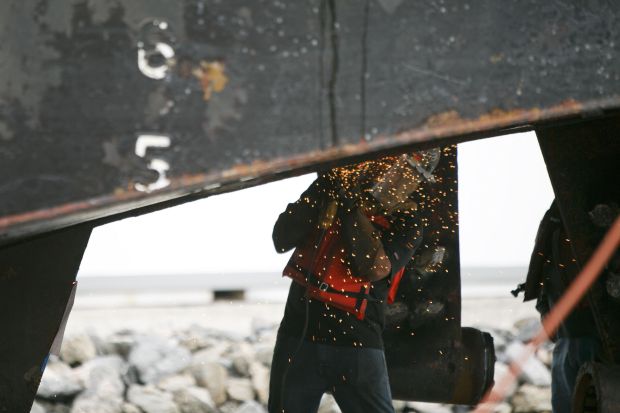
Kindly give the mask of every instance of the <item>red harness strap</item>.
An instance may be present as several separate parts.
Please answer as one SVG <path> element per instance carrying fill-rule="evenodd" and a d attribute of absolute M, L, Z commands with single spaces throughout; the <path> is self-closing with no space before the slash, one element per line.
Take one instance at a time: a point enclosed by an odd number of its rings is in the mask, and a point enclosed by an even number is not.
<path fill-rule="evenodd" d="M 341 227 L 340 219 L 336 219 L 324 233 L 310 238 L 306 243 L 295 250 L 283 272 L 283 276 L 287 276 L 306 287 L 308 296 L 355 315 L 359 320 L 364 319 L 368 301 L 377 301 L 370 295 L 371 283 L 363 278 L 354 276 L 347 264 L 346 248 L 340 235 Z M 396 290 L 404 272 L 404 267 L 392 277 L 388 298 L 388 302 L 392 303 L 396 296 Z M 389 228 L 389 222 L 382 216 L 372 216 L 371 221 L 385 228 Z"/>

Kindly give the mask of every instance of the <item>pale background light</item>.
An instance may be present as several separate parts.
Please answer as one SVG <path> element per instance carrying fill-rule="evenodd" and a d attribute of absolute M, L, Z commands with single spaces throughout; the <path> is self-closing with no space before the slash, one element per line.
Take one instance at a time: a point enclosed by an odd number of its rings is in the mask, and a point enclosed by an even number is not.
<path fill-rule="evenodd" d="M 227 273 L 280 272 L 289 256 L 275 253 L 271 241 L 272 226 L 280 212 L 302 192 L 315 177 L 311 174 L 223 195 L 216 196 L 136 218 L 132 218 L 97 228 L 93 233 L 80 270 L 80 276 L 99 275 L 156 275 Z M 534 133 L 526 133 L 459 144 L 459 192 L 461 261 L 463 266 L 527 266 L 539 220 L 554 197 Z"/>
<path fill-rule="evenodd" d="M 528 264 L 538 226 L 543 215 L 550 205 L 554 197 L 544 162 L 534 132 L 474 141 L 459 146 L 459 196 L 461 261 L 463 266 L 524 266 Z"/>

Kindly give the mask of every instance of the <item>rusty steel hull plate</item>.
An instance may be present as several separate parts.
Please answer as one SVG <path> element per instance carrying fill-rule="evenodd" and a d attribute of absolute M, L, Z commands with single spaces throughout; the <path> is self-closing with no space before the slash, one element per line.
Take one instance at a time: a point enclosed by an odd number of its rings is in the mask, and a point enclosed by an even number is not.
<path fill-rule="evenodd" d="M 548 169 L 549 175 L 568 238 L 577 263 L 581 269 L 585 266 L 606 232 L 609 228 L 596 226 L 592 218 L 592 212 L 597 205 L 612 204 L 620 204 L 620 116 L 567 126 L 540 128 L 537 132 L 542 153 Z M 605 360 L 616 363 L 620 362 L 620 303 L 607 293 L 606 284 L 614 267 L 607 267 L 588 292 L 588 302 L 597 324 Z"/>
<path fill-rule="evenodd" d="M 232 0 L 228 1 L 98 0 L 54 3 L 48 0 L 7 0 L 0 3 L 0 243 L 89 220 L 111 217 L 146 206 L 163 207 L 170 199 L 180 201 L 255 184 L 400 147 L 451 142 L 499 133 L 502 129 L 574 117 L 598 115 L 620 106 L 620 3 L 606 1 L 570 2 L 520 0 L 464 2 L 457 0 L 410 2 L 398 0 L 312 0 L 301 3 Z"/>

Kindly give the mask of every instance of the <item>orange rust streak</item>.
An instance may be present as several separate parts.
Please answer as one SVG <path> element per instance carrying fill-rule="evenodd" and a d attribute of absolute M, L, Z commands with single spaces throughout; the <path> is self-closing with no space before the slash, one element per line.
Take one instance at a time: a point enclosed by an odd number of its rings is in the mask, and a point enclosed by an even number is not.
<path fill-rule="evenodd" d="M 83 202 L 67 204 L 42 210 L 37 210 L 21 214 L 2 217 L 0 217 L 0 229 L 26 222 L 40 220 L 50 218 L 54 218 L 59 215 L 62 215 L 86 209 L 93 204 L 89 202 L 85 201 Z"/>
<path fill-rule="evenodd" d="M 428 128 L 443 126 L 447 125 L 454 124 L 465 121 L 456 110 L 451 110 L 449 111 L 443 112 L 431 116 L 425 121 L 424 126 Z"/>
<path fill-rule="evenodd" d="M 454 136 L 464 135 L 482 131 L 493 130 L 536 122 L 542 120 L 565 117 L 579 113 L 584 109 L 584 105 L 571 98 L 555 106 L 547 108 L 516 109 L 508 111 L 500 109 L 495 109 L 474 119 L 462 118 L 458 112 L 451 110 L 430 116 L 419 128 L 398 133 L 392 136 L 377 136 L 378 140 L 390 138 L 395 141 L 400 141 L 404 143 L 413 143 Z"/>
<path fill-rule="evenodd" d="M 213 92 L 220 92 L 224 89 L 228 82 L 228 78 L 225 74 L 225 67 L 223 63 L 217 61 L 213 62 L 202 61 L 199 68 L 196 68 L 193 72 L 194 76 L 199 79 L 203 92 L 203 100 L 208 101 L 211 97 Z"/>
<path fill-rule="evenodd" d="M 504 399 L 508 390 L 520 373 L 524 364 L 547 339 L 548 335 L 552 335 L 558 328 L 561 323 L 576 306 L 598 277 L 604 267 L 620 244 L 620 217 L 618 217 L 586 265 L 572 283 L 569 288 L 543 321 L 542 327 L 537 335 L 526 347 L 522 354 L 511 364 L 509 372 L 502 377 L 494 388 L 486 394 L 481 403 L 473 413 L 490 413 L 495 405 Z"/>

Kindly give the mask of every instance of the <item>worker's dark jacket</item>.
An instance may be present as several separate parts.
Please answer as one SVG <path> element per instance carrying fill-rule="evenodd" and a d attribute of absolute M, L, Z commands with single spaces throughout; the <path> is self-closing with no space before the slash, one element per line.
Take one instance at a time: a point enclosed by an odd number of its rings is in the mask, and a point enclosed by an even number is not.
<path fill-rule="evenodd" d="M 563 226 L 555 200 L 545 214 L 540 224 L 531 258 L 526 281 L 524 301 L 537 299 L 537 309 L 543 317 L 549 310 L 560 298 L 578 272 L 578 267 L 571 249 L 570 243 Z M 558 328 L 557 337 L 569 337 L 596 336 L 596 329 L 594 320 L 586 299 L 584 299 Z"/>
<path fill-rule="evenodd" d="M 303 332 L 307 314 L 307 327 L 305 336 L 306 340 L 334 345 L 383 348 L 382 333 L 384 325 L 386 300 L 390 284 L 390 276 L 371 283 L 370 295 L 376 300 L 368 303 L 365 319 L 360 320 L 354 315 L 323 302 L 305 298 L 305 287 L 295 282 L 291 283 L 283 319 L 278 333 L 299 338 Z M 321 181 L 317 180 L 305 191 L 297 202 L 290 204 L 280 216 L 274 228 L 273 238 L 277 251 L 282 252 L 300 245 L 316 226 L 321 207 L 326 198 L 326 189 Z M 393 274 L 403 267 L 411 258 L 415 249 L 421 241 L 422 221 L 413 214 L 395 214 L 386 217 L 390 223 L 389 230 L 376 226 L 381 233 L 381 240 L 387 256 L 389 257 Z"/>

